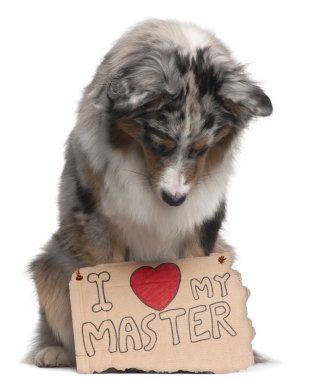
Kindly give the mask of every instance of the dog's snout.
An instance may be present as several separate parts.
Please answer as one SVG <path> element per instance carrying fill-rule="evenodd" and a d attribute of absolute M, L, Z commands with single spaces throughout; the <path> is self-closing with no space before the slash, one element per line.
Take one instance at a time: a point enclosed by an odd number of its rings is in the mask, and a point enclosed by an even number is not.
<path fill-rule="evenodd" d="M 186 194 L 183 195 L 177 192 L 174 194 L 171 193 L 163 190 L 162 193 L 162 197 L 163 201 L 172 206 L 178 206 L 182 204 L 185 200 L 186 198 Z"/>

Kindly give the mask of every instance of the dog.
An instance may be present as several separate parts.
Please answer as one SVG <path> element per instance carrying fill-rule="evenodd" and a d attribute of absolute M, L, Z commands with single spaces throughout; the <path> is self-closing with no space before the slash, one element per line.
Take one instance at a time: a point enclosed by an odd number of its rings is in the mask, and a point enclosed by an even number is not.
<path fill-rule="evenodd" d="M 74 344 L 68 285 L 72 273 L 80 267 L 127 260 L 149 261 L 201 256 L 228 248 L 219 233 L 225 214 L 225 202 L 227 186 L 233 165 L 233 158 L 243 132 L 253 117 L 271 115 L 272 107 L 270 99 L 257 84 L 250 79 L 243 65 L 237 63 L 226 46 L 210 32 L 192 24 L 160 20 L 148 20 L 137 25 L 121 37 L 104 58 L 91 82 L 85 89 L 78 111 L 77 123 L 68 137 L 65 155 L 65 165 L 61 176 L 59 200 L 59 227 L 39 255 L 30 263 L 29 270 L 36 286 L 40 307 L 40 320 L 36 338 L 30 358 L 39 367 L 75 366 Z"/>

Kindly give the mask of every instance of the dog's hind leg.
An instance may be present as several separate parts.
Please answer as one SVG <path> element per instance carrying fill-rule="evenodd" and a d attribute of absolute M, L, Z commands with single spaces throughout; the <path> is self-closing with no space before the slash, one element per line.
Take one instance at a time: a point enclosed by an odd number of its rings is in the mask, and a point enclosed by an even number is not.
<path fill-rule="evenodd" d="M 49 326 L 45 318 L 45 314 L 40 310 L 40 318 L 38 327 L 37 332 L 37 340 L 33 349 L 29 355 L 28 361 L 31 362 L 40 367 L 65 367 L 74 365 L 74 355 L 65 348 L 63 346 L 60 340 L 56 338 Z"/>
<path fill-rule="evenodd" d="M 74 342 L 71 311 L 69 296 L 69 283 L 71 275 L 74 271 L 77 265 L 76 261 L 63 250 L 55 236 L 54 236 L 46 247 L 45 252 L 40 255 L 31 263 L 30 270 L 36 285 L 40 306 L 40 319 L 34 346 L 29 356 L 30 361 L 41 367 L 54 367 L 73 366 L 75 363 L 75 357 Z"/>

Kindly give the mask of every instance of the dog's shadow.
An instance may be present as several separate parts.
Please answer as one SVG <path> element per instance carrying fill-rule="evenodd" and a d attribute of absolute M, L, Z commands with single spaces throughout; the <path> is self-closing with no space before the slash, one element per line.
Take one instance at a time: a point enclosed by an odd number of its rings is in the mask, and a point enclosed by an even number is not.
<path fill-rule="evenodd" d="M 124 370 L 118 370 L 114 368 L 111 368 L 104 371 L 99 374 L 118 373 L 134 373 L 155 374 L 153 373 L 160 374 L 210 374 L 214 374 L 214 372 L 208 371 L 193 372 L 180 370 L 175 372 L 163 372 L 149 371 L 145 371 L 133 368 L 131 368 Z M 258 368 L 260 363 L 261 364 L 274 364 L 279 362 L 266 356 L 256 351 L 254 351 L 254 365 L 248 368 L 247 370 L 254 368 Z"/>

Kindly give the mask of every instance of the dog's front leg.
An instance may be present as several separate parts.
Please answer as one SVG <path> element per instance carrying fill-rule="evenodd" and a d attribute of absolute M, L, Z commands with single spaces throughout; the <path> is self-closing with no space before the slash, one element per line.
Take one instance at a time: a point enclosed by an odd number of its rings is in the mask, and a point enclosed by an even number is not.
<path fill-rule="evenodd" d="M 200 242 L 200 234 L 198 228 L 194 233 L 187 238 L 184 244 L 184 252 L 183 257 L 187 258 L 188 257 L 200 257 L 205 255 L 205 252 Z"/>

